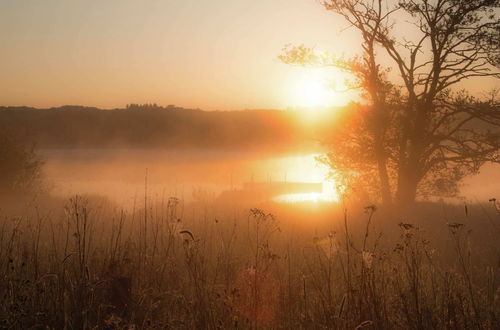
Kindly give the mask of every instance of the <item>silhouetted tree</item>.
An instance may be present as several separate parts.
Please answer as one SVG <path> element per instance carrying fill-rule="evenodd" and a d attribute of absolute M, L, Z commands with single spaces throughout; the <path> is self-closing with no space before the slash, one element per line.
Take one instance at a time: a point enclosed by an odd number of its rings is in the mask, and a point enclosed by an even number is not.
<path fill-rule="evenodd" d="M 464 176 L 476 172 L 485 161 L 499 162 L 500 134 L 500 111 L 494 92 L 490 97 L 480 100 L 453 88 L 463 80 L 474 77 L 500 77 L 498 67 L 500 63 L 499 23 L 493 10 L 500 5 L 499 0 L 419 0 L 404 0 L 393 6 L 387 1 L 329 0 L 320 2 L 327 9 L 339 15 L 351 26 L 358 30 L 362 37 L 362 55 L 351 59 L 339 58 L 304 47 L 286 47 L 280 58 L 286 63 L 309 64 L 338 67 L 354 74 L 355 80 L 353 87 L 361 87 L 365 92 L 369 106 L 359 108 L 344 118 L 344 126 L 332 135 L 332 152 L 327 156 L 332 168 L 342 174 L 362 180 L 364 184 L 371 183 L 381 194 L 386 204 L 394 197 L 399 205 L 412 204 L 418 194 L 452 195 L 457 192 L 457 185 Z M 407 34 L 417 36 L 415 40 L 394 37 L 395 18 L 405 19 L 412 23 L 414 31 Z M 388 69 L 382 68 L 378 59 L 382 54 L 391 59 L 402 84 L 398 87 L 388 81 Z"/>
<path fill-rule="evenodd" d="M 12 194 L 24 194 L 33 192 L 40 182 L 41 175 L 40 173 L 42 162 L 39 157 L 35 154 L 34 149 L 27 146 L 18 139 L 15 138 L 13 134 L 9 134 L 5 129 L 0 131 L 0 193 L 4 196 Z"/>

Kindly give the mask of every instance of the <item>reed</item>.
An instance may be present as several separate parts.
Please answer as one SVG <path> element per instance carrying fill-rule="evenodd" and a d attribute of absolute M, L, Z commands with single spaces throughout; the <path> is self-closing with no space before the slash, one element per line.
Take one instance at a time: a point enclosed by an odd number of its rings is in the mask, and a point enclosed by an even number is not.
<path fill-rule="evenodd" d="M 321 222 L 303 215 L 294 219 L 273 205 L 267 205 L 269 211 L 259 208 L 247 209 L 215 204 L 210 198 L 185 205 L 177 198 L 162 199 L 147 198 L 143 209 L 137 206 L 130 211 L 121 210 L 105 203 L 97 204 L 81 196 L 68 200 L 63 213 L 39 208 L 18 216 L 3 216 L 0 226 L 0 325 L 4 328 L 105 329 L 157 328 L 214 329 L 229 328 L 252 329 L 279 328 L 302 329 L 314 328 L 341 329 L 465 329 L 499 329 L 499 279 L 496 265 L 500 250 L 491 226 L 498 216 L 494 206 L 469 205 L 466 218 L 450 205 L 446 216 L 463 222 L 444 221 L 432 208 L 432 219 L 424 212 L 412 222 L 390 223 L 388 215 L 372 206 L 366 208 L 365 213 L 343 209 Z"/>

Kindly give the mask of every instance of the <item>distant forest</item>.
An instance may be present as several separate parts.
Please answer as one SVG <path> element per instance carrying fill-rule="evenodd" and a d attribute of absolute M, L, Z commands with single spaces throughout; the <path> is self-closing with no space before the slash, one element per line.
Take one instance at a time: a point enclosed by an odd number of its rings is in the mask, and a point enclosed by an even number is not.
<path fill-rule="evenodd" d="M 186 109 L 173 106 L 162 107 L 154 104 L 139 105 L 132 104 L 122 109 L 103 110 L 97 108 L 78 106 L 64 106 L 56 108 L 40 109 L 25 107 L 0 107 L 0 129 L 6 129 L 19 138 L 41 149 L 112 148 L 222 149 L 233 150 L 284 150 L 308 148 L 315 144 L 322 127 L 328 127 L 327 120 L 321 125 L 308 125 L 297 111 L 263 110 L 228 111 L 204 111 L 197 109 Z"/>

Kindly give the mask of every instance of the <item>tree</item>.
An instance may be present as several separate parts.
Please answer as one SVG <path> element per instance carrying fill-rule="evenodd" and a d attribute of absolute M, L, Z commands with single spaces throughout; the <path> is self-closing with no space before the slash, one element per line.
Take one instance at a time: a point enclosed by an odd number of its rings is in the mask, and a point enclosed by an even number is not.
<path fill-rule="evenodd" d="M 499 162 L 500 134 L 500 109 L 494 92 L 487 98 L 479 99 L 455 88 L 463 80 L 475 77 L 488 77 L 499 78 L 500 52 L 499 34 L 500 26 L 493 9 L 500 6 L 499 0 L 419 0 L 404 0 L 393 6 L 381 0 L 370 1 L 354 0 L 329 0 L 320 2 L 326 9 L 335 13 L 360 32 L 362 39 L 362 55 L 351 59 L 338 58 L 303 46 L 285 48 L 280 58 L 286 63 L 334 66 L 352 73 L 355 79 L 353 86 L 362 88 L 369 106 L 360 108 L 344 118 L 346 124 L 340 132 L 334 132 L 328 159 L 333 169 L 360 179 L 377 176 L 371 182 L 387 205 L 394 200 L 401 206 L 413 203 L 418 194 L 454 194 L 461 179 L 474 172 L 486 161 Z M 414 40 L 398 39 L 394 34 L 395 18 L 410 20 L 416 36 Z M 379 64 L 381 55 L 392 59 L 392 68 L 384 68 Z M 390 81 L 388 72 L 394 67 L 401 86 Z M 355 121 L 357 125 L 348 125 L 348 121 Z"/>
<path fill-rule="evenodd" d="M 31 192 L 36 188 L 40 182 L 42 161 L 34 152 L 33 148 L 29 148 L 12 134 L 7 133 L 7 130 L 4 129 L 0 131 L 0 194 L 5 196 L 8 195 L 25 194 Z"/>

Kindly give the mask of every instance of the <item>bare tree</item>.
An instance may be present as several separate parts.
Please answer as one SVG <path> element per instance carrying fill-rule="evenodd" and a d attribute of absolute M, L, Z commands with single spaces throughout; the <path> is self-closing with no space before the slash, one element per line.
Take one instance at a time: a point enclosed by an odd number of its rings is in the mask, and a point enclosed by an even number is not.
<path fill-rule="evenodd" d="M 467 175 L 476 172 L 485 161 L 499 161 L 500 135 L 500 110 L 494 93 L 488 98 L 480 100 L 454 88 L 462 81 L 474 77 L 487 77 L 500 78 L 498 67 L 500 55 L 500 26 L 494 11 L 500 4 L 499 0 L 473 0 L 469 1 L 451 0 L 404 0 L 392 6 L 385 0 L 328 0 L 320 2 L 325 8 L 341 16 L 351 26 L 357 29 L 362 37 L 362 56 L 347 60 L 323 55 L 317 55 L 314 50 L 302 46 L 286 48 L 281 58 L 286 63 L 323 65 L 338 67 L 354 74 L 358 86 L 365 91 L 370 106 L 363 113 L 364 118 L 350 134 L 340 134 L 341 138 L 348 139 L 342 144 L 352 144 L 350 150 L 343 150 L 346 154 L 358 154 L 358 158 L 347 155 L 343 160 L 351 160 L 351 168 L 363 178 L 359 162 L 371 162 L 371 173 L 375 167 L 378 174 L 377 184 L 384 202 L 388 204 L 393 197 L 399 205 L 406 205 L 413 202 L 418 194 L 456 194 L 458 182 Z M 396 20 L 407 15 L 417 37 L 414 41 L 395 37 L 394 29 Z M 401 86 L 388 82 L 386 71 L 379 65 L 379 58 L 384 55 L 390 58 L 401 82 Z M 342 150 L 332 150 L 329 157 L 335 170 Z M 350 165 L 343 163 L 344 170 Z M 357 153 L 352 146 L 359 148 Z"/>

